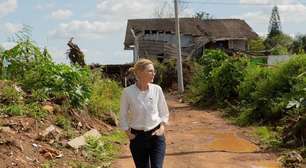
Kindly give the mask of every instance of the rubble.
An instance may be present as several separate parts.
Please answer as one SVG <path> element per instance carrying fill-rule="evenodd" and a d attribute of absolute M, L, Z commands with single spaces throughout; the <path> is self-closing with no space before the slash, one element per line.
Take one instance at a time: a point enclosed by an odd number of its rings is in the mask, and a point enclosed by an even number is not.
<path fill-rule="evenodd" d="M 35 123 L 35 119 L 31 118 L 19 117 L 12 117 L 8 119 L 5 119 L 2 124 L 3 126 L 7 126 L 11 128 L 17 132 L 26 132 L 34 128 Z"/>
<path fill-rule="evenodd" d="M 51 148 L 52 147 L 43 146 L 39 151 L 39 153 L 43 155 L 45 158 L 50 159 L 60 158 L 63 157 L 63 153 L 61 151 Z"/>
<path fill-rule="evenodd" d="M 73 139 L 72 141 L 71 139 L 68 143 L 68 145 L 75 149 L 77 149 L 85 145 L 86 143 L 86 138 L 89 137 L 97 137 L 97 138 L 101 137 L 101 134 L 95 129 L 91 129 L 91 130 L 87 132 L 81 136 L 78 137 Z"/>
<path fill-rule="evenodd" d="M 284 154 L 278 159 L 282 166 L 282 167 L 287 168 L 302 168 L 303 157 L 296 151 L 292 151 L 288 152 Z"/>
<path fill-rule="evenodd" d="M 16 134 L 15 133 L 10 127 L 0 127 L 0 132 L 4 132 L 12 134 Z"/>
<path fill-rule="evenodd" d="M 39 133 L 38 139 L 43 141 L 47 141 L 51 144 L 55 142 L 55 141 L 59 141 L 62 135 L 62 133 L 61 129 L 53 125 L 50 125 L 50 126 L 46 128 L 46 129 Z"/>

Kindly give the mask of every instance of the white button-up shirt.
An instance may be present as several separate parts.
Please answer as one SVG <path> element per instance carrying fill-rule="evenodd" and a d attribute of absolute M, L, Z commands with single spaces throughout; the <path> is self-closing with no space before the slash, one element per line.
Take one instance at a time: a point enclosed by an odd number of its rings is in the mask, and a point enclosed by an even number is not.
<path fill-rule="evenodd" d="M 121 97 L 120 110 L 120 126 L 123 130 L 127 130 L 130 128 L 147 131 L 152 129 L 162 122 L 167 123 L 169 118 L 169 112 L 167 104 L 162 90 L 160 86 L 149 83 L 149 89 L 145 91 L 140 91 L 138 87 L 134 84 L 124 89 Z"/>

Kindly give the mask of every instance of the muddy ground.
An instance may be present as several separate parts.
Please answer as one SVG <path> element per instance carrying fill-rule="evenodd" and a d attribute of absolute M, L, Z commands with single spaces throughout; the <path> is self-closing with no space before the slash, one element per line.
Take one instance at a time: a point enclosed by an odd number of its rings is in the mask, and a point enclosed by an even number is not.
<path fill-rule="evenodd" d="M 249 136 L 252 131 L 252 128 L 242 128 L 232 125 L 227 122 L 220 116 L 220 112 L 212 110 L 200 110 L 183 103 L 179 103 L 173 96 L 168 96 L 168 104 L 170 108 L 170 123 L 167 129 L 166 135 L 167 147 L 166 156 L 164 166 L 166 168 L 279 168 L 276 154 L 263 151 L 255 142 L 257 141 Z M 117 160 L 113 164 L 112 168 L 135 168 L 128 148 L 128 143 L 122 147 L 122 152 Z"/>

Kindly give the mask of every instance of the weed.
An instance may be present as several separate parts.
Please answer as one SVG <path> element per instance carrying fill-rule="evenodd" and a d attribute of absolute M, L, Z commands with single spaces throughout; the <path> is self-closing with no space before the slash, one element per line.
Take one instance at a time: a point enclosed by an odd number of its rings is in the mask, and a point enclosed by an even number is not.
<path fill-rule="evenodd" d="M 119 109 L 120 97 L 122 88 L 114 81 L 107 79 L 99 79 L 95 81 L 94 82 L 92 92 L 89 103 L 88 108 L 89 106 L 89 112 L 94 115 L 98 116 L 102 116 L 104 112 L 113 112 L 118 115 Z"/>
<path fill-rule="evenodd" d="M 34 103 L 30 103 L 26 104 L 13 104 L 5 105 L 1 106 L 0 111 L 1 113 L 6 114 L 10 116 L 28 116 L 32 117 L 36 119 L 40 119 L 46 116 L 47 115 L 47 111 L 42 109 L 40 104 Z"/>
<path fill-rule="evenodd" d="M 3 106 L 2 105 L 1 112 L 4 114 L 11 116 L 21 116 L 26 114 L 25 107 L 23 105 L 19 104 L 12 104 Z"/>
<path fill-rule="evenodd" d="M 115 131 L 115 132 L 109 135 L 103 136 L 99 138 L 89 137 L 86 140 L 87 143 L 85 147 L 85 150 L 87 154 L 88 159 L 95 162 L 100 166 L 105 167 L 109 167 L 111 163 L 111 162 L 114 158 L 115 154 L 119 152 L 119 147 L 114 144 L 114 142 L 123 142 L 123 141 L 125 137 L 123 132 L 119 131 Z"/>
<path fill-rule="evenodd" d="M 53 161 L 47 161 L 41 165 L 41 168 L 54 168 L 55 166 L 55 162 Z"/>
<path fill-rule="evenodd" d="M 41 105 L 37 103 L 29 103 L 25 105 L 25 107 L 27 111 L 27 115 L 36 119 L 40 119 L 46 117 L 48 113 L 47 112 L 46 110 L 42 109 Z"/>
<path fill-rule="evenodd" d="M 277 131 L 273 131 L 270 129 L 266 127 L 258 127 L 255 132 L 259 137 L 261 142 L 268 147 L 276 148 L 280 146 L 281 144 L 281 139 L 279 133 Z"/>
<path fill-rule="evenodd" d="M 65 130 L 67 130 L 71 128 L 71 121 L 66 117 L 62 115 L 60 115 L 56 117 L 55 124 L 60 127 L 64 129 Z"/>
<path fill-rule="evenodd" d="M 18 90 L 16 84 L 15 84 L 11 81 L 3 80 L 5 81 L 1 81 L 0 86 L 0 103 L 7 103 L 5 104 L 12 103 L 18 103 L 22 101 L 24 95 L 23 92 Z"/>
<path fill-rule="evenodd" d="M 91 165 L 91 164 L 79 161 L 70 161 L 69 164 L 70 167 L 75 168 L 97 168 L 98 166 Z"/>

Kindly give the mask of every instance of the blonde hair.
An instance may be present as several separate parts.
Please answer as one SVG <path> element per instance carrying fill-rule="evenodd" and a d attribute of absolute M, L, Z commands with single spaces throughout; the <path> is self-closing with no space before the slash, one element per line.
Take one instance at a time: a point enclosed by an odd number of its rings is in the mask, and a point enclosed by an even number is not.
<path fill-rule="evenodd" d="M 153 66 L 153 62 L 151 60 L 142 58 L 143 59 L 138 60 L 134 65 L 133 67 L 129 68 L 128 72 L 130 73 L 132 72 L 137 78 L 137 73 L 146 69 L 146 66 L 152 64 Z"/>

